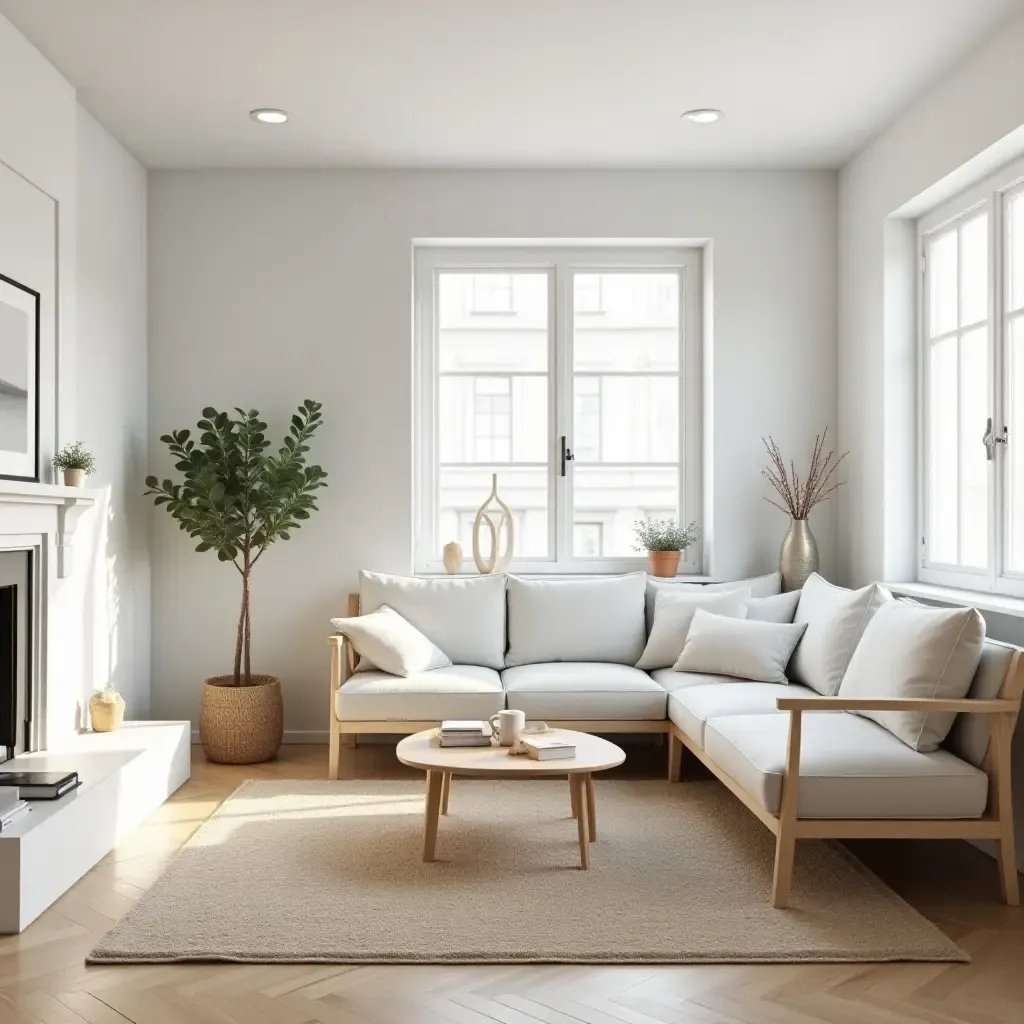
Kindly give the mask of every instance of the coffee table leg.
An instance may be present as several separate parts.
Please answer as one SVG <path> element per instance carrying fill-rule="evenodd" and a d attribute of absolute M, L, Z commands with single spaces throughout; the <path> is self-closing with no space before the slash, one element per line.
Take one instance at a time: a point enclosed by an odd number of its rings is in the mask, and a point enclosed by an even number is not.
<path fill-rule="evenodd" d="M 424 862 L 431 862 L 435 860 L 435 851 L 443 784 L 443 773 L 439 771 L 427 771 L 427 792 L 423 858 Z"/>
<path fill-rule="evenodd" d="M 575 820 L 578 816 L 577 789 L 574 775 L 571 774 L 567 776 L 569 784 L 571 809 L 571 817 Z"/>
<path fill-rule="evenodd" d="M 589 838 L 590 842 L 595 842 L 597 838 L 597 833 L 594 788 L 592 774 L 587 773 L 585 777 L 585 785 L 588 827 L 589 827 Z"/>
<path fill-rule="evenodd" d="M 441 815 L 447 815 L 452 775 L 450 772 L 444 772 L 443 775 L 441 806 L 440 811 Z"/>
<path fill-rule="evenodd" d="M 570 776 L 575 796 L 581 869 L 585 870 L 589 869 L 589 840 L 587 820 L 587 808 L 585 775 L 581 773 Z"/>

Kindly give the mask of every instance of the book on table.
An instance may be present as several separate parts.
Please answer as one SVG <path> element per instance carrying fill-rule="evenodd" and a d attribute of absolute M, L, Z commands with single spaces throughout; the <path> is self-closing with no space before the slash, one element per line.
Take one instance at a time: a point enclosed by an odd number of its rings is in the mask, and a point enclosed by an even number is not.
<path fill-rule="evenodd" d="M 528 756 L 532 759 L 543 760 L 570 759 L 576 756 L 576 744 L 555 738 L 529 737 L 523 740 Z"/>
<path fill-rule="evenodd" d="M 441 747 L 485 747 L 491 745 L 491 731 L 489 723 L 479 720 L 444 720 L 439 730 L 439 739 Z"/>

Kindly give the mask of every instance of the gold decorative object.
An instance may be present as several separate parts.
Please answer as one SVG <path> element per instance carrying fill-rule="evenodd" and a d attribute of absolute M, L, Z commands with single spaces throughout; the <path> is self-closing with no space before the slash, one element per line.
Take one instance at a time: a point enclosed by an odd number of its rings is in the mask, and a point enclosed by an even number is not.
<path fill-rule="evenodd" d="M 482 575 L 505 571 L 512 559 L 514 547 L 514 524 L 511 512 L 508 507 L 497 494 L 497 473 L 492 475 L 492 491 L 476 514 L 473 529 L 473 557 L 478 570 Z M 484 529 L 488 531 L 490 538 L 490 552 L 486 561 L 481 554 L 481 536 Z M 504 538 L 504 547 L 498 547 Z M 492 503 L 497 506 L 492 508 Z"/>
<path fill-rule="evenodd" d="M 124 699 L 110 686 L 93 695 L 89 702 L 91 724 L 94 732 L 114 732 L 122 725 L 126 705 Z"/>
<path fill-rule="evenodd" d="M 443 563 L 446 573 L 451 574 L 457 574 L 461 568 L 463 557 L 463 551 L 461 545 L 456 541 L 452 541 L 444 545 L 443 552 Z"/>

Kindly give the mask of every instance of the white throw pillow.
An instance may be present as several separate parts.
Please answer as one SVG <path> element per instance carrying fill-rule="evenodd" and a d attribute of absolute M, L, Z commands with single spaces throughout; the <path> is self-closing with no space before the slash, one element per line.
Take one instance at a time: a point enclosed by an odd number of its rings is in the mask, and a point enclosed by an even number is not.
<path fill-rule="evenodd" d="M 750 593 L 749 589 L 708 593 L 675 593 L 664 590 L 657 591 L 654 620 L 644 652 L 635 667 L 648 671 L 672 666 L 680 655 L 696 609 L 702 608 L 709 612 L 730 617 L 741 618 L 745 616 Z"/>
<path fill-rule="evenodd" d="M 934 608 L 893 601 L 876 611 L 852 657 L 839 692 L 840 697 L 857 698 L 877 697 L 958 699 L 967 696 L 980 660 L 985 636 L 985 621 L 973 608 Z M 916 711 L 866 711 L 857 713 L 876 722 L 916 751 L 928 752 L 937 749 L 952 728 L 956 714 Z"/>
<path fill-rule="evenodd" d="M 503 668 L 506 632 L 505 594 L 506 578 L 501 574 L 464 578 L 427 579 L 364 571 L 360 572 L 360 611 L 363 616 L 387 604 L 427 637 L 456 664 L 476 665 L 496 669 Z"/>
<path fill-rule="evenodd" d="M 869 621 L 883 603 L 892 601 L 892 597 L 886 589 L 875 584 L 853 591 L 833 585 L 814 572 L 803 585 L 793 622 L 806 624 L 807 628 L 793 657 L 789 672 L 792 681 L 806 685 L 824 696 L 832 696 L 837 693 L 853 652 Z"/>
<path fill-rule="evenodd" d="M 768 597 L 749 599 L 746 606 L 746 618 L 752 620 L 788 624 L 793 622 L 801 594 L 800 589 Z"/>
<path fill-rule="evenodd" d="M 373 612 L 356 617 L 332 618 L 331 623 L 335 630 L 348 638 L 361 658 L 358 671 L 366 671 L 375 668 L 393 675 L 404 677 L 452 665 L 450 659 L 424 635 L 393 609 L 386 605 Z"/>
<path fill-rule="evenodd" d="M 734 581 L 707 583 L 691 583 L 663 578 L 648 577 L 646 592 L 646 620 L 649 631 L 654 621 L 656 594 L 661 591 L 668 591 L 673 593 L 694 592 L 707 593 L 749 589 L 752 597 L 761 598 L 779 594 L 781 589 L 781 574 L 777 572 L 757 577 Z"/>
<path fill-rule="evenodd" d="M 509 648 L 505 661 L 507 667 L 536 663 L 567 661 L 588 662 L 611 662 L 633 666 L 642 654 L 645 642 L 644 615 L 645 573 L 639 572 L 614 577 L 553 580 L 530 580 L 508 576 L 508 626 Z"/>
<path fill-rule="evenodd" d="M 721 675 L 767 683 L 787 683 L 786 667 L 806 627 L 802 624 L 781 624 L 726 617 L 698 609 L 694 614 L 682 652 L 674 666 L 675 671 Z"/>

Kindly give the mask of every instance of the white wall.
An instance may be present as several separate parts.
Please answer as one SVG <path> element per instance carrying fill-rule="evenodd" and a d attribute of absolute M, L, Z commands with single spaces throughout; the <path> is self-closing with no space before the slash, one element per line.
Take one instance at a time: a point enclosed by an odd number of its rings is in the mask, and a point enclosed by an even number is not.
<path fill-rule="evenodd" d="M 839 422 L 842 445 L 850 449 L 849 484 L 840 499 L 840 577 L 857 585 L 877 579 L 907 579 L 913 574 L 916 536 L 914 459 L 916 427 L 913 408 L 916 358 L 914 343 L 912 216 L 1024 150 L 1024 18 L 1023 14 L 1007 24 L 933 88 L 841 171 L 839 181 Z"/>
<path fill-rule="evenodd" d="M 150 710 L 150 600 L 148 504 L 142 496 L 146 471 L 147 418 L 146 171 L 81 107 L 77 117 L 78 206 L 77 259 L 77 413 L 75 434 L 97 453 L 98 468 L 89 484 L 103 488 L 102 505 L 83 525 L 76 565 L 81 567 L 86 623 L 83 656 L 87 692 L 112 684 L 125 696 L 129 717 L 146 719 Z"/>
<path fill-rule="evenodd" d="M 325 423 L 313 453 L 331 475 L 317 516 L 260 564 L 254 579 L 254 658 L 257 668 L 284 679 L 287 729 L 293 734 L 324 735 L 326 720 L 327 617 L 338 612 L 361 567 L 409 573 L 412 567 L 411 346 L 412 241 L 438 238 L 713 239 L 713 440 L 714 574 L 728 576 L 772 570 L 787 523 L 763 500 L 761 434 L 773 433 L 784 449 L 805 458 L 816 430 L 835 426 L 836 270 L 835 174 L 824 172 L 728 173 L 538 172 L 155 172 L 150 176 L 150 459 L 154 473 L 171 468 L 157 435 L 194 424 L 203 406 L 257 406 L 277 435 L 295 404 L 308 396 L 325 402 Z M 201 680 L 230 668 L 239 586 L 234 570 L 198 553 L 162 510 L 153 510 L 154 711 L 161 716 L 196 718 Z M 825 506 L 813 518 L 826 572 L 834 570 L 834 509 Z"/>
<path fill-rule="evenodd" d="M 0 224 L 8 251 L 46 251 L 56 312 L 55 363 L 41 384 L 56 389 L 56 407 L 41 423 L 41 458 L 44 480 L 50 480 L 48 460 L 56 446 L 79 437 L 96 450 L 101 467 L 92 483 L 105 491 L 102 506 L 85 520 L 77 533 L 74 576 L 57 581 L 53 595 L 48 650 L 47 732 L 51 745 L 80 725 L 89 695 L 109 680 L 126 689 L 131 716 L 148 711 L 149 681 L 146 530 L 148 521 L 136 498 L 146 406 L 145 171 L 79 108 L 73 87 L 0 15 L 0 95 L 12 100 L 0 104 L 0 161 L 50 212 L 44 240 L 36 221 L 13 227 L 9 218 Z"/>

